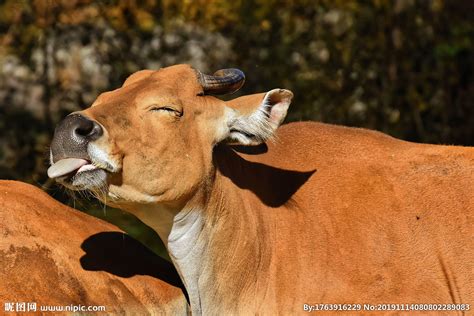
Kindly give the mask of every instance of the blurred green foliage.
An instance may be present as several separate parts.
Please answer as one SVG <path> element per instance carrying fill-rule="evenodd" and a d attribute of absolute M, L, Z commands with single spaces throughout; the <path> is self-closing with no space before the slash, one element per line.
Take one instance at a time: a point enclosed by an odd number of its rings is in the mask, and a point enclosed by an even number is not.
<path fill-rule="evenodd" d="M 241 94 L 265 91 L 278 87 L 290 89 L 296 94 L 287 120 L 314 120 L 376 129 L 407 140 L 436 143 L 474 145 L 474 109 L 471 105 L 474 94 L 474 44 L 473 1 L 445 0 L 369 0 L 365 1 L 341 0 L 292 0 L 286 1 L 264 0 L 209 1 L 135 0 L 94 1 L 88 0 L 3 0 L 0 6 L 0 178 L 17 179 L 49 187 L 46 175 L 49 142 L 56 123 L 69 112 L 88 107 L 100 92 L 117 88 L 130 73 L 143 68 L 155 69 L 177 63 L 189 63 L 198 69 L 209 72 L 228 67 L 238 67 L 246 73 L 248 79 Z M 52 186 L 53 191 L 60 200 L 67 201 L 67 197 Z"/>

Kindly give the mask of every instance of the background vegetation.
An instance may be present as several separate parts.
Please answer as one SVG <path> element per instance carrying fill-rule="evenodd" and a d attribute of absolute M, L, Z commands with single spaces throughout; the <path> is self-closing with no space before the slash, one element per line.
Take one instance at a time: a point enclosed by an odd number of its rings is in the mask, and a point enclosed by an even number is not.
<path fill-rule="evenodd" d="M 3 0 L 0 7 L 0 178 L 23 180 L 43 187 L 54 196 L 70 205 L 74 203 L 46 178 L 48 147 L 56 123 L 68 113 L 88 106 L 100 92 L 117 88 L 130 73 L 143 68 L 155 69 L 177 63 L 189 63 L 206 73 L 231 66 L 241 68 L 247 74 L 247 82 L 241 93 L 254 93 L 282 86 L 296 93 L 288 120 L 314 120 L 376 129 L 407 140 L 436 143 L 474 145 L 474 109 L 471 105 L 474 97 L 474 44 L 473 1 L 451 0 L 370 0 L 364 1 L 342 0 L 244 0 L 224 1 L 123 0 L 107 1 L 75 0 Z M 87 203 L 81 205 L 97 215 L 126 226 L 136 235 L 150 236 L 131 218 L 127 218 L 119 211 L 103 211 Z"/>

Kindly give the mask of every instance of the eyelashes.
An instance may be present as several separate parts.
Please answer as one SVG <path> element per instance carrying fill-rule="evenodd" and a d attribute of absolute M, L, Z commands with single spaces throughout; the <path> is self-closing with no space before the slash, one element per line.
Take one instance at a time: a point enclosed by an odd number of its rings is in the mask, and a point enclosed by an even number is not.
<path fill-rule="evenodd" d="M 155 106 L 149 109 L 151 110 L 148 111 L 155 112 L 163 112 L 168 113 L 175 116 L 179 117 L 183 116 L 183 111 L 180 111 L 172 107 L 168 106 Z"/>

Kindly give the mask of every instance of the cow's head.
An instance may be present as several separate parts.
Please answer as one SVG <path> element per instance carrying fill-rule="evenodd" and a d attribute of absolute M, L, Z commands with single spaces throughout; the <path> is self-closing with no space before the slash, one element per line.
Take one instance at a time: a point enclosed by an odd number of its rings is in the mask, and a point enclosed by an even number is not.
<path fill-rule="evenodd" d="M 220 70 L 212 76 L 203 74 L 186 65 L 177 65 L 156 71 L 146 70 L 140 71 L 129 77 L 121 88 L 101 94 L 89 109 L 71 114 L 57 126 L 51 148 L 51 166 L 47 174 L 73 190 L 86 190 L 107 192 L 111 201 L 117 203 L 178 203 L 184 201 L 209 179 L 213 169 L 212 156 L 213 146 L 220 142 L 231 142 L 246 145 L 258 144 L 270 138 L 285 116 L 293 94 L 289 90 L 276 89 L 266 93 L 245 96 L 226 102 L 210 95 L 232 93 L 239 89 L 244 81 L 244 74 L 237 69 Z"/>

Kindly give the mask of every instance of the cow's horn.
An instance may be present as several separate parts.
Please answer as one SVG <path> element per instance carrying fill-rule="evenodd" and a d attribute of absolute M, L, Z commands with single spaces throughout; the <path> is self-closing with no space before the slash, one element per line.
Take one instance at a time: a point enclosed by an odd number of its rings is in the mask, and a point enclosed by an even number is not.
<path fill-rule="evenodd" d="M 204 90 L 204 94 L 219 95 L 226 94 L 230 94 L 235 92 L 239 90 L 243 85 L 245 81 L 245 75 L 241 70 L 233 68 L 223 69 L 217 71 L 212 75 L 204 74 L 198 71 L 198 79 Z"/>

